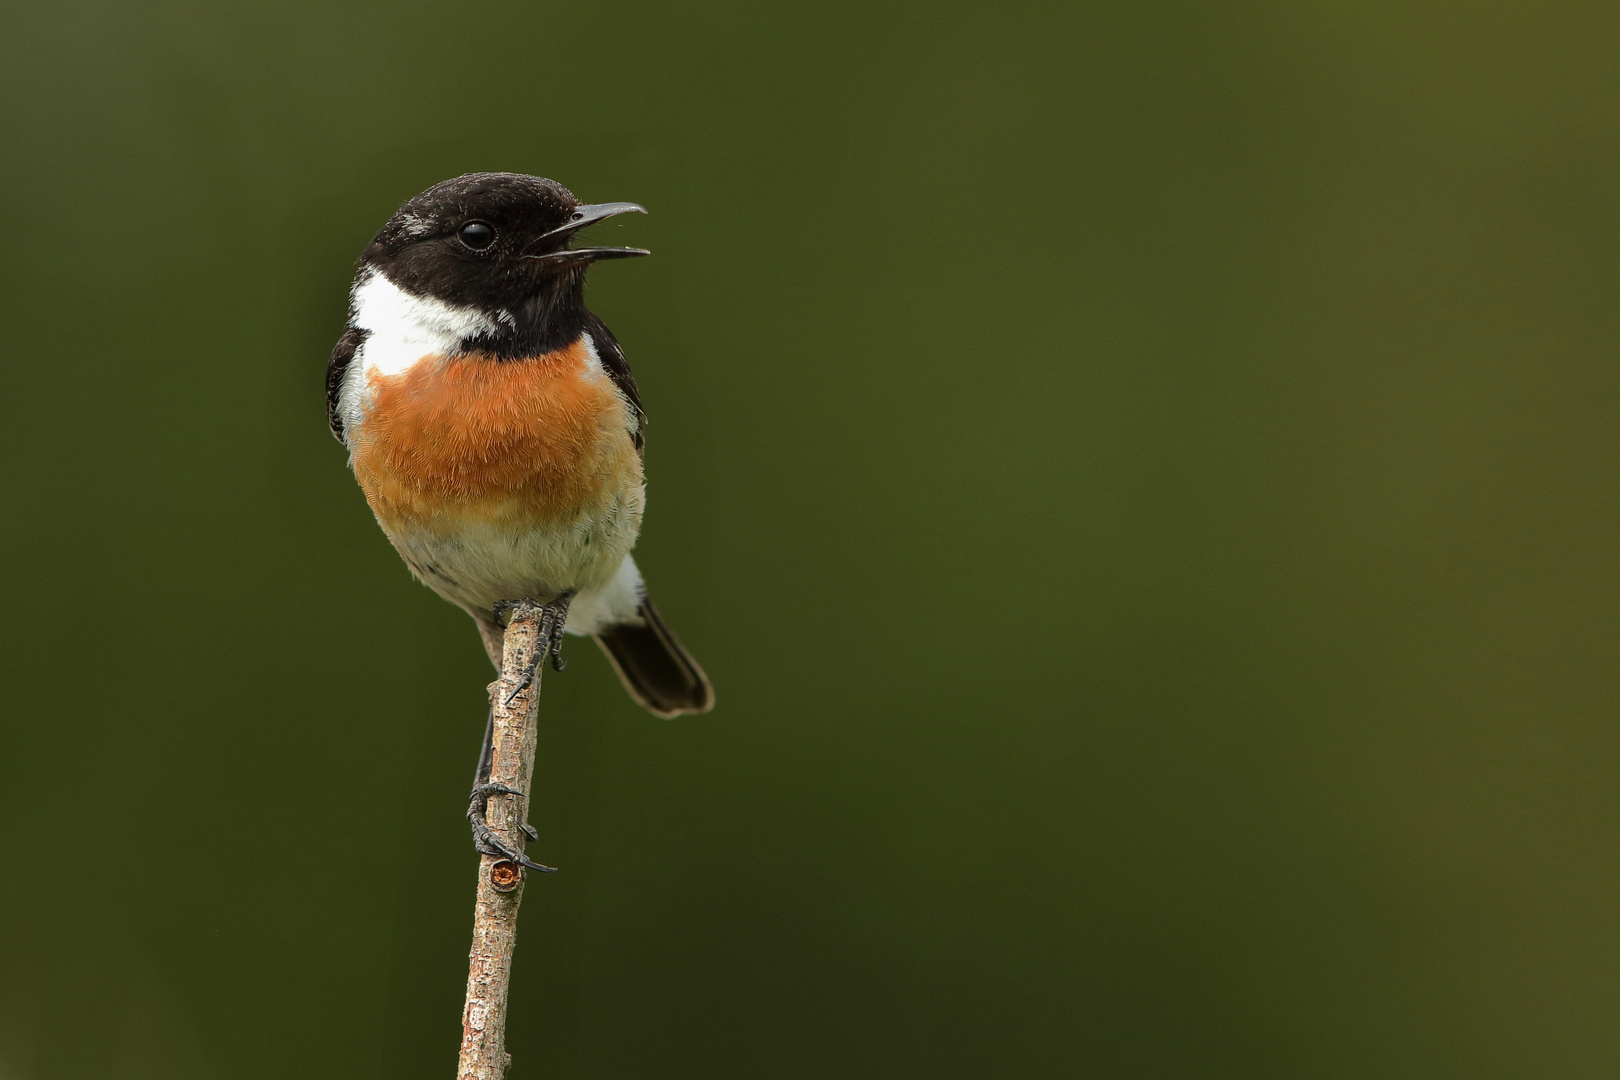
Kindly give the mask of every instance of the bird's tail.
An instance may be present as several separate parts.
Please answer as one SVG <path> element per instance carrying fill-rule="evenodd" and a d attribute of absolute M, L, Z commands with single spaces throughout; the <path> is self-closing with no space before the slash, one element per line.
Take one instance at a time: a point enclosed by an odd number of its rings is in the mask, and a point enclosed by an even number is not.
<path fill-rule="evenodd" d="M 654 715 L 667 719 L 683 714 L 705 713 L 714 706 L 713 686 L 701 667 L 665 624 L 650 599 L 643 599 L 636 612 L 644 624 L 638 626 L 625 624 L 612 626 L 594 635 L 631 696 Z"/>

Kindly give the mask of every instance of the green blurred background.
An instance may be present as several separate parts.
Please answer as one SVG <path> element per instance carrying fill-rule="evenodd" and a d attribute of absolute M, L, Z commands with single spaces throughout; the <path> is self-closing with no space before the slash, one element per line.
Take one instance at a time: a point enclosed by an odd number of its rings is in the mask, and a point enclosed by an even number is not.
<path fill-rule="evenodd" d="M 454 1068 L 476 866 L 463 815 L 490 672 L 470 622 L 412 581 L 372 521 L 325 423 L 322 377 L 357 251 L 399 202 L 444 177 L 486 168 L 547 174 L 588 200 L 639 200 L 652 212 L 601 235 L 656 254 L 593 272 L 591 300 L 626 345 L 649 408 L 650 515 L 639 556 L 662 605 L 719 686 L 713 715 L 663 724 L 637 711 L 588 642 L 546 686 L 535 809 L 539 856 L 564 868 L 527 893 L 513 994 L 511 1077 L 1565 1078 L 1620 1075 L 1620 426 L 1620 10 L 1605 2 L 639 4 L 12 2 L 0 19 L 0 398 L 6 618 L 0 660 L 0 1079 L 449 1078 Z"/>

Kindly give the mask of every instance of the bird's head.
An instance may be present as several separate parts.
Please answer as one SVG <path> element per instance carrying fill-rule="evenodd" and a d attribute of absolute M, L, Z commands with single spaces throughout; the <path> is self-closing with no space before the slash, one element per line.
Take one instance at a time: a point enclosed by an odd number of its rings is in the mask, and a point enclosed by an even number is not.
<path fill-rule="evenodd" d="M 545 178 L 513 173 L 472 173 L 442 182 L 404 203 L 378 233 L 362 255 L 362 272 L 380 273 L 405 293 L 512 319 L 542 315 L 578 289 L 591 262 L 649 254 L 639 247 L 570 247 L 578 231 L 619 214 L 646 211 L 634 203 L 581 204 L 564 186 Z"/>

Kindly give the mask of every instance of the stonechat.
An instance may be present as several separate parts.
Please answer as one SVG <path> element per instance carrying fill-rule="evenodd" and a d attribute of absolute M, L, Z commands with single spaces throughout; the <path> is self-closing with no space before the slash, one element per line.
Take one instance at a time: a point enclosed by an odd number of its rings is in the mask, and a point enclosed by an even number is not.
<path fill-rule="evenodd" d="M 643 406 L 630 368 L 613 334 L 584 304 L 585 277 L 594 262 L 649 254 L 640 248 L 572 246 L 581 229 L 620 214 L 646 211 L 632 203 L 583 204 L 552 179 L 509 173 L 471 173 L 439 184 L 404 203 L 361 254 L 345 331 L 331 354 L 327 375 L 328 420 L 382 529 L 418 580 L 472 616 L 494 665 L 501 664 L 504 612 L 518 599 L 551 605 L 556 633 L 594 636 L 634 700 L 664 718 L 712 709 L 715 694 L 705 672 L 659 617 L 632 556 L 645 509 Z M 471 812 L 480 850 L 494 850 L 540 869 L 481 830 L 480 786 L 488 788 L 488 727 Z M 546 644 L 555 661 L 561 636 Z"/>

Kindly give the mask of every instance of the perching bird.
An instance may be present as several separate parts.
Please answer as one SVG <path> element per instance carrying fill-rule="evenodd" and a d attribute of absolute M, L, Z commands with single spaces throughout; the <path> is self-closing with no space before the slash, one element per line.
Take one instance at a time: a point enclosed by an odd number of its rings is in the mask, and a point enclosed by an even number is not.
<path fill-rule="evenodd" d="M 418 579 L 473 616 L 494 665 L 501 666 L 504 606 L 521 598 L 552 605 L 571 634 L 595 636 L 633 698 L 660 718 L 708 711 L 715 697 L 704 671 L 662 622 L 631 556 L 644 515 L 643 414 L 634 379 L 613 333 L 584 305 L 584 281 L 593 261 L 649 254 L 634 247 L 569 247 L 577 231 L 620 213 L 646 211 L 631 203 L 582 204 L 553 180 L 511 173 L 472 173 L 438 184 L 403 204 L 361 255 L 345 332 L 332 352 L 327 375 L 328 417 L 380 526 Z M 487 728 L 472 814 L 479 847 L 538 867 L 479 829 L 489 756 Z"/>

